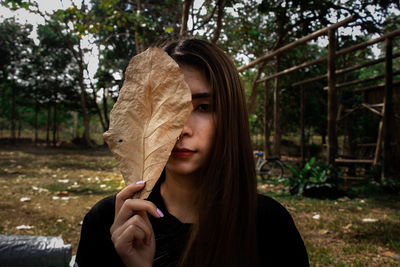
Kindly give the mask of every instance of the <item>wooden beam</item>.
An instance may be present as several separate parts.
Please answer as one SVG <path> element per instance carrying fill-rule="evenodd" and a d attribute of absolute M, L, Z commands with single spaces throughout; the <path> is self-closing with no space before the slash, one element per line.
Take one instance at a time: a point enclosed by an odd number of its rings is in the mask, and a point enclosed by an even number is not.
<path fill-rule="evenodd" d="M 361 43 L 339 51 L 336 54 L 337 56 L 351 52 L 357 50 L 364 48 L 383 41 L 387 39 L 388 38 L 392 38 L 398 35 L 400 35 L 400 29 L 393 31 L 382 36 L 378 38 Z"/>
<path fill-rule="evenodd" d="M 383 106 L 383 109 L 381 114 L 382 116 L 382 118 L 379 123 L 378 134 L 377 143 L 376 147 L 375 152 L 373 163 L 373 165 L 376 165 L 380 160 L 381 147 L 382 143 L 383 131 L 383 116 L 385 112 L 385 106 Z"/>
<path fill-rule="evenodd" d="M 338 70 L 337 70 L 336 74 L 339 75 L 340 75 L 365 67 L 377 64 L 383 62 L 385 62 L 385 58 L 380 58 L 375 60 L 374 60 L 364 63 L 359 64 L 351 67 Z M 399 57 L 400 55 L 400 53 L 396 53 L 396 54 L 392 56 L 396 57 Z"/>
<path fill-rule="evenodd" d="M 362 92 L 372 90 L 384 89 L 385 87 L 385 83 L 380 83 L 382 84 L 367 86 L 368 87 L 358 88 L 354 89 L 354 92 Z M 400 81 L 395 81 L 397 82 L 393 82 L 392 85 L 395 86 L 400 85 Z"/>
<path fill-rule="evenodd" d="M 318 37 L 324 34 L 325 34 L 331 30 L 334 30 L 339 27 L 347 25 L 349 23 L 354 20 L 354 16 L 350 16 L 342 21 L 334 24 L 328 27 L 321 29 L 306 36 L 296 41 L 291 43 L 271 52 L 270 52 L 263 56 L 255 60 L 244 66 L 238 68 L 238 71 L 241 72 L 254 66 L 264 61 L 269 60 L 274 57 L 279 55 L 284 52 L 298 46 L 302 44 Z"/>
<path fill-rule="evenodd" d="M 357 106 L 357 107 L 352 109 L 348 109 L 346 110 L 346 114 L 344 116 L 340 117 L 340 120 L 343 120 L 344 119 L 356 111 L 362 108 L 360 107 L 362 106 Z"/>
<path fill-rule="evenodd" d="M 378 115 L 379 116 L 383 116 L 381 115 L 382 113 L 378 111 L 371 106 L 365 103 L 363 103 L 360 105 L 366 108 L 372 112 Z"/>
<path fill-rule="evenodd" d="M 275 77 L 274 88 L 273 96 L 274 102 L 274 110 L 273 114 L 274 118 L 274 137 L 273 142 L 274 140 L 273 147 L 273 152 L 275 156 L 280 156 L 280 145 L 281 139 L 280 110 L 280 106 L 279 85 L 279 77 Z M 277 60 L 276 69 L 277 73 L 279 71 L 280 63 L 280 58 L 281 57 L 277 56 Z"/>
<path fill-rule="evenodd" d="M 268 82 L 265 82 L 265 86 L 264 95 L 265 93 L 264 100 L 264 153 L 265 159 L 267 156 L 271 156 L 270 139 L 270 133 L 271 131 L 269 123 L 268 123 L 271 116 L 269 106 L 270 93 L 269 92 Z"/>
<path fill-rule="evenodd" d="M 400 30 L 397 30 L 392 32 L 375 39 L 361 43 L 362 44 L 355 45 L 349 48 L 343 49 L 336 52 L 336 56 L 340 56 L 340 55 L 354 51 L 374 44 L 382 41 L 389 36 L 395 36 L 400 35 Z M 299 69 L 303 68 L 323 62 L 327 60 L 327 56 L 321 58 L 295 66 L 292 67 L 284 70 L 278 73 L 276 73 L 265 78 L 258 80 L 257 83 L 260 83 L 271 79 L 280 76 L 288 74 Z M 400 53 L 396 53 L 393 57 L 397 57 L 400 56 Z M 382 62 L 386 59 L 382 58 L 380 61 L 376 62 L 377 63 Z M 366 66 L 370 66 L 368 65 L 359 64 L 358 66 L 363 65 L 360 67 Z M 349 71 L 356 70 L 354 69 L 350 69 L 352 70 L 347 70 Z M 369 65 L 373 65 L 375 63 L 373 63 Z"/>
<path fill-rule="evenodd" d="M 325 79 L 329 75 L 325 74 L 323 75 L 322 75 L 309 79 L 298 82 L 292 84 L 293 87 L 299 86 L 309 83 Z"/>
<path fill-rule="evenodd" d="M 341 88 L 357 84 L 361 83 L 368 82 L 376 80 L 378 80 L 385 77 L 385 76 L 383 73 L 382 75 L 378 75 L 363 79 L 359 80 L 356 79 L 356 80 L 351 81 L 339 84 L 336 85 L 337 88 Z M 397 71 L 393 72 L 393 76 L 394 75 L 400 74 L 400 71 Z M 324 87 L 324 90 L 327 90 L 328 88 L 329 87 Z"/>
<path fill-rule="evenodd" d="M 301 124 L 301 164 L 302 169 L 305 165 L 306 159 L 305 147 L 305 108 L 304 89 L 305 88 L 301 87 L 300 98 L 300 106 Z"/>
<path fill-rule="evenodd" d="M 385 107 L 385 112 L 383 118 L 384 121 L 383 126 L 383 169 L 383 177 L 388 177 L 390 168 L 391 160 L 391 148 L 390 144 L 391 142 L 392 120 L 391 122 L 392 117 L 393 79 L 393 64 L 392 51 L 393 49 L 392 38 L 387 38 L 385 47 L 386 49 L 385 79 L 385 87 L 384 91 L 385 101 L 384 103 Z"/>
<path fill-rule="evenodd" d="M 323 58 L 318 59 L 295 66 L 292 67 L 280 72 L 274 74 L 262 79 L 258 80 L 257 83 L 261 83 L 262 82 L 267 81 L 276 77 L 277 77 L 290 73 L 299 69 L 307 67 L 313 65 L 323 62 L 327 60 L 327 57 L 323 57 Z"/>
<path fill-rule="evenodd" d="M 346 164 L 373 164 L 373 160 L 369 159 L 335 159 L 336 164 L 337 163 Z"/>
<path fill-rule="evenodd" d="M 334 29 L 330 29 L 328 32 L 329 43 L 328 50 L 328 104 L 328 155 L 327 159 L 329 164 L 334 165 L 337 152 L 337 136 L 336 132 L 337 104 L 336 76 L 336 55 L 335 51 L 336 47 L 336 34 Z"/>

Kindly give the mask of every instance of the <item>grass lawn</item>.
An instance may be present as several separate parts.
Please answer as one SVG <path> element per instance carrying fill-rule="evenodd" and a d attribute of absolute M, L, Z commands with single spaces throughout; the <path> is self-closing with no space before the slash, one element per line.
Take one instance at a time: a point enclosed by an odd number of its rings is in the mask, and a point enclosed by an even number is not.
<path fill-rule="evenodd" d="M 116 167 L 116 162 L 107 149 L 75 150 L 56 148 L 35 148 L 28 146 L 21 148 L 0 148 L 0 188 L 2 192 L 0 200 L 0 234 L 9 234 L 61 236 L 66 243 L 71 243 L 75 254 L 79 238 L 82 219 L 86 212 L 100 199 L 118 191 L 124 186 L 122 178 Z M 284 191 L 282 184 L 276 181 L 260 182 L 258 188 L 261 193 L 269 195 L 281 202 L 291 213 L 305 241 L 312 266 L 400 266 L 400 197 L 393 195 L 371 195 L 352 198 L 342 198 L 335 200 L 322 200 L 291 196 Z M 30 229 L 18 230 L 16 227 L 22 225 L 30 226 Z"/>

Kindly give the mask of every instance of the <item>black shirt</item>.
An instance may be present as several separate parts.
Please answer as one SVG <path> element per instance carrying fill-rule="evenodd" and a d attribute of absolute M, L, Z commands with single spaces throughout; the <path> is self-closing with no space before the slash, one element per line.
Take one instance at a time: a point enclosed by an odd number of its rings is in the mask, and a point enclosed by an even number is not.
<path fill-rule="evenodd" d="M 257 214 L 257 240 L 258 254 L 260 266 L 309 266 L 307 253 L 302 239 L 294 223 L 292 218 L 285 208 L 273 199 L 263 195 L 258 195 Z M 114 220 L 115 206 L 115 194 L 99 201 L 86 215 L 83 221 L 81 236 L 76 258 L 79 267 L 92 266 L 124 266 L 115 250 L 111 239 L 110 228 Z M 160 193 L 160 187 L 162 180 L 161 177 L 153 189 L 148 199 L 154 203 L 164 214 L 164 218 L 156 219 L 149 216 L 153 229 L 156 241 L 156 251 L 153 266 L 176 266 L 184 249 L 191 225 L 182 223 L 176 218 L 168 213 Z"/>

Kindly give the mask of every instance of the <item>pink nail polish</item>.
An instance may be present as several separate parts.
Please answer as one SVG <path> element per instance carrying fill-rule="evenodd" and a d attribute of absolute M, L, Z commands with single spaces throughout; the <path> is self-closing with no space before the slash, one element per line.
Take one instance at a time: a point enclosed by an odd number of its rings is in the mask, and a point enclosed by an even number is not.
<path fill-rule="evenodd" d="M 145 183 L 146 182 L 142 180 L 137 182 L 136 181 L 136 185 L 140 185 Z"/>
<path fill-rule="evenodd" d="M 160 211 L 157 207 L 157 213 L 161 216 L 159 217 L 164 217 L 164 215 L 161 210 Z"/>

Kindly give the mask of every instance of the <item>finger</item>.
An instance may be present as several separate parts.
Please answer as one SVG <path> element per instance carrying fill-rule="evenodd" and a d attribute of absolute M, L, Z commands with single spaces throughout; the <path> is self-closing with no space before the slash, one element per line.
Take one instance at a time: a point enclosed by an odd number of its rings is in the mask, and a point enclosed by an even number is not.
<path fill-rule="evenodd" d="M 137 228 L 140 229 L 143 234 L 139 234 L 141 235 L 136 237 L 142 241 L 144 243 L 148 245 L 153 233 L 151 223 L 146 222 L 144 218 L 140 215 L 136 215 L 132 217 L 127 221 L 120 227 L 115 230 L 112 234 L 114 236 L 118 239 L 119 239 L 119 237 L 126 229 L 132 225 Z"/>
<path fill-rule="evenodd" d="M 127 199 L 123 204 L 119 212 L 116 216 L 114 223 L 117 227 L 123 224 L 131 217 L 135 214 L 140 214 L 143 218 L 147 217 L 147 213 L 151 214 L 153 217 L 158 218 L 163 217 L 163 215 L 161 211 L 151 202 L 146 200 L 134 199 Z"/>
<path fill-rule="evenodd" d="M 115 213 L 115 218 L 117 214 L 118 214 L 121 207 L 125 201 L 126 200 L 132 198 L 135 194 L 136 193 L 143 189 L 145 185 L 145 181 L 138 181 L 137 183 L 129 185 L 119 192 L 116 196 Z"/>
<path fill-rule="evenodd" d="M 116 240 L 114 243 L 114 248 L 115 246 L 116 251 L 125 250 L 133 246 L 133 247 L 137 247 L 143 244 L 144 233 L 140 228 L 136 227 L 133 225 L 129 225 Z"/>

